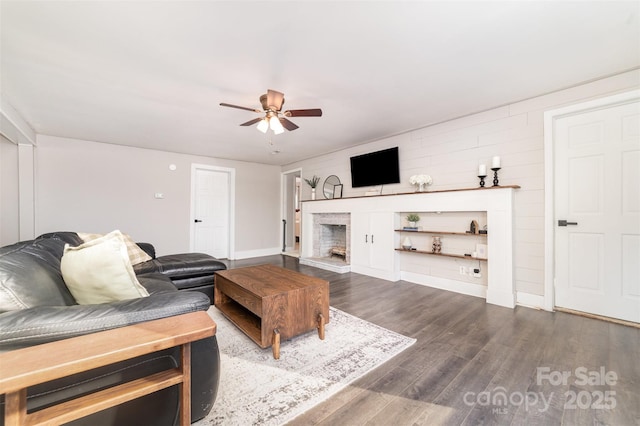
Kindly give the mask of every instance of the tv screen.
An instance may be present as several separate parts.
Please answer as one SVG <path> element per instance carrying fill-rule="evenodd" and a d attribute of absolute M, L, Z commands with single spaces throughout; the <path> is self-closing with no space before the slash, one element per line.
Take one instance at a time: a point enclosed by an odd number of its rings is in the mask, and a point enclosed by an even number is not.
<path fill-rule="evenodd" d="M 351 165 L 352 188 L 360 187 L 372 186 L 396 183 L 400 183 L 398 147 L 392 148 L 351 157 L 350 159 Z"/>

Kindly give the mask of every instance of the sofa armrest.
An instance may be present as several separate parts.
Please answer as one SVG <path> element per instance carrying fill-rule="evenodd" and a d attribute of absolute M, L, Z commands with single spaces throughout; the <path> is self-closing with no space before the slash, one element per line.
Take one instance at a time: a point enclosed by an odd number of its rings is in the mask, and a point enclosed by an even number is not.
<path fill-rule="evenodd" d="M 137 245 L 144 251 L 153 259 L 157 258 L 156 257 L 155 247 L 151 243 L 141 242 L 136 242 Z"/>
<path fill-rule="evenodd" d="M 209 297 L 197 292 L 177 292 L 159 292 L 146 297 L 104 304 L 63 306 L 42 306 L 0 314 L 0 351 L 7 351 L 30 346 L 143 322 L 198 311 L 206 311 L 210 305 Z"/>

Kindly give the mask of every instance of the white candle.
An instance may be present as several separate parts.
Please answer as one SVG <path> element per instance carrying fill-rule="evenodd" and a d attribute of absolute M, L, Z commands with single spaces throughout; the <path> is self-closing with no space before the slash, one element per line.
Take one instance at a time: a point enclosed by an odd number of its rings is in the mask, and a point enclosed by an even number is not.
<path fill-rule="evenodd" d="M 487 175 L 486 170 L 486 165 L 484 164 L 480 164 L 478 170 L 478 176 L 485 176 Z"/>
<path fill-rule="evenodd" d="M 500 157 L 498 156 L 494 156 L 492 159 L 492 169 L 499 168 L 501 167 L 500 162 Z"/>

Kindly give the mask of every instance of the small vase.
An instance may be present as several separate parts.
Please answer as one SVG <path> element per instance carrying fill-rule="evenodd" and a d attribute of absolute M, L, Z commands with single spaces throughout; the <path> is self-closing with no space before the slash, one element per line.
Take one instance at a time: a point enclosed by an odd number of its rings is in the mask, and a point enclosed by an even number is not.
<path fill-rule="evenodd" d="M 405 238 L 402 244 L 402 248 L 406 250 L 410 250 L 412 248 L 412 244 L 410 239 L 408 238 L 410 237 L 405 237 Z"/>
<path fill-rule="evenodd" d="M 441 241 L 440 237 L 433 237 L 432 250 L 432 252 L 436 254 L 440 254 L 441 252 Z"/>
<path fill-rule="evenodd" d="M 316 189 L 314 188 L 312 188 L 311 193 L 311 200 L 315 200 L 316 198 Z"/>
<path fill-rule="evenodd" d="M 412 221 L 410 221 L 409 224 L 410 227 L 415 228 L 416 226 L 416 222 Z"/>
<path fill-rule="evenodd" d="M 423 183 L 419 183 L 421 184 L 418 184 L 417 192 L 424 192 L 426 189 L 426 185 Z"/>

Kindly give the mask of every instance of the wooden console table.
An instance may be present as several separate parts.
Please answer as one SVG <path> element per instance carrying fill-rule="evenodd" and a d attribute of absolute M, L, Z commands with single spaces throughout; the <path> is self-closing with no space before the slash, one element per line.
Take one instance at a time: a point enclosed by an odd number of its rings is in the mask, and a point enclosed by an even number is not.
<path fill-rule="evenodd" d="M 180 389 L 180 425 L 190 425 L 191 418 L 191 342 L 215 335 L 216 323 L 204 312 L 200 311 L 76 337 L 8 352 L 0 354 L 0 394 L 5 394 L 5 426 L 53 424 L 62 424 L 126 402 L 171 386 L 178 384 Z M 27 414 L 27 388 L 34 385 L 176 346 L 181 346 L 181 367 L 164 371 Z"/>

